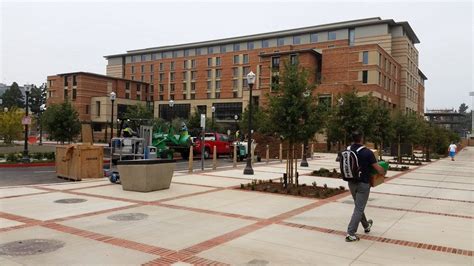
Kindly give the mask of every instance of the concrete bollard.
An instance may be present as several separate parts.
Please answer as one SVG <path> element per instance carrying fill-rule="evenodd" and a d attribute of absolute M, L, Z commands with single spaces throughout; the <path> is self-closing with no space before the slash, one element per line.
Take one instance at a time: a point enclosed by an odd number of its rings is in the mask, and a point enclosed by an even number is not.
<path fill-rule="evenodd" d="M 269 145 L 266 145 L 266 164 L 269 164 Z"/>
<path fill-rule="evenodd" d="M 311 150 L 310 158 L 313 159 L 314 157 L 314 143 L 312 143 L 311 145 L 311 149 L 310 152 Z"/>
<path fill-rule="evenodd" d="M 304 149 L 304 144 L 301 144 L 301 159 L 303 159 L 305 150 Z"/>
<path fill-rule="evenodd" d="M 282 143 L 280 143 L 279 148 L 279 158 L 281 164 L 283 160 L 283 152 Z"/>
<path fill-rule="evenodd" d="M 233 156 L 233 168 L 236 168 L 237 166 L 237 146 L 238 148 L 237 144 L 234 145 Z"/>
<path fill-rule="evenodd" d="M 193 146 L 190 146 L 189 156 L 188 165 L 188 172 L 191 173 L 193 172 Z"/>
<path fill-rule="evenodd" d="M 217 166 L 217 155 L 216 146 L 213 146 L 213 165 L 212 169 L 215 170 L 216 170 Z"/>

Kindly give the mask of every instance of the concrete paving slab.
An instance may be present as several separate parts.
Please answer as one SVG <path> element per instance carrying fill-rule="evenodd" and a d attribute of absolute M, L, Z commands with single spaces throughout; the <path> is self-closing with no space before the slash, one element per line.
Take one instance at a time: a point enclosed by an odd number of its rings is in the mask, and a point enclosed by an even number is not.
<path fill-rule="evenodd" d="M 61 223 L 66 225 L 106 235 L 125 239 L 174 250 L 180 250 L 237 229 L 255 222 L 245 220 L 189 211 L 153 206 L 144 206 L 95 216 L 94 219 L 84 218 L 67 221 Z M 131 221 L 116 221 L 107 218 L 112 215 L 125 214 L 128 213 L 139 213 L 147 215 L 146 219 Z"/>
<path fill-rule="evenodd" d="M 186 183 L 186 184 L 195 185 L 202 185 L 220 187 L 228 187 L 237 186 L 241 184 L 242 183 L 246 183 L 249 181 L 244 180 L 227 178 L 212 176 L 196 174 L 191 175 L 187 174 L 189 175 L 173 176 L 173 182 Z"/>
<path fill-rule="evenodd" d="M 394 185 L 398 184 L 405 185 L 424 186 L 428 186 L 435 187 L 439 185 L 440 183 L 440 181 L 432 181 L 415 179 L 403 178 L 395 178 L 385 183 L 389 185 Z"/>
<path fill-rule="evenodd" d="M 392 195 L 388 195 L 382 194 L 370 193 L 368 204 L 371 205 L 387 207 L 391 208 L 412 209 L 417 203 L 421 201 L 421 198 L 411 197 L 403 197 Z M 338 202 L 348 203 L 353 204 L 352 196 L 348 196 L 338 200 Z"/>
<path fill-rule="evenodd" d="M 249 216 L 261 218 L 269 218 L 306 205 L 315 202 L 315 200 L 285 196 L 282 196 L 264 193 L 260 193 L 232 190 L 224 190 L 186 198 L 173 200 L 166 203 L 169 204 L 222 212 Z"/>
<path fill-rule="evenodd" d="M 74 195 L 58 192 L 43 194 L 26 196 L 14 198 L 0 199 L 0 210 L 4 212 L 39 220 L 47 220 L 66 217 L 76 215 L 98 211 L 130 205 L 131 203 L 109 200 L 85 196 Z M 79 203 L 55 203 L 56 200 L 66 199 L 70 199 L 73 198 L 87 200 Z"/>
<path fill-rule="evenodd" d="M 350 265 L 365 265 L 369 264 L 386 265 L 472 265 L 473 261 L 472 257 L 455 255 L 453 254 L 444 253 L 397 245 L 393 245 L 377 242 L 372 245 L 353 263 Z"/>
<path fill-rule="evenodd" d="M 288 222 L 326 228 L 343 231 L 347 231 L 347 227 L 351 217 L 354 208 L 353 204 L 338 203 L 333 202 L 295 216 L 286 220 Z M 368 219 L 374 219 L 374 225 L 369 235 L 380 236 L 396 223 L 406 212 L 401 211 L 387 210 L 384 209 L 367 207 L 365 212 Z M 364 234 L 363 227 L 360 225 L 358 229 L 358 234 Z"/>
<path fill-rule="evenodd" d="M 206 175 L 215 176 L 220 176 L 238 178 L 250 180 L 256 179 L 259 180 L 278 178 L 279 176 L 275 175 L 275 173 L 272 173 L 255 171 L 257 169 L 254 169 L 254 174 L 255 175 L 244 175 L 242 169 L 233 169 L 233 170 L 210 172 L 206 173 Z"/>
<path fill-rule="evenodd" d="M 440 174 L 440 175 L 431 174 L 425 173 L 415 172 L 411 172 L 406 174 L 398 178 L 409 179 L 420 179 L 436 181 L 442 181 L 444 180 L 446 176 Z"/>
<path fill-rule="evenodd" d="M 7 197 L 18 196 L 31 194 L 36 193 L 46 192 L 44 190 L 36 189 L 37 188 L 23 187 L 15 187 L 13 188 L 5 187 L 0 189 L 0 198 Z"/>
<path fill-rule="evenodd" d="M 385 193 L 398 194 L 414 196 L 424 196 L 426 195 L 434 189 L 432 188 L 421 187 L 407 186 L 399 186 L 386 184 L 375 187 L 370 189 L 373 192 L 378 192 Z"/>
<path fill-rule="evenodd" d="M 102 187 L 83 189 L 77 191 L 80 192 L 96 195 L 113 197 L 133 200 L 148 201 L 155 201 L 189 194 L 211 190 L 214 188 L 209 188 L 197 186 L 190 185 L 174 184 L 172 183 L 169 189 L 162 190 L 144 193 L 140 192 L 127 191 L 123 190 L 121 185 L 115 185 Z"/>
<path fill-rule="evenodd" d="M 0 229 L 2 228 L 6 228 L 16 226 L 24 224 L 23 223 L 7 219 L 3 218 L 0 218 Z"/>
<path fill-rule="evenodd" d="M 474 207 L 472 203 L 461 202 L 455 201 L 448 201 L 432 199 L 422 199 L 412 208 L 415 210 L 440 213 L 456 215 L 469 216 L 474 217 Z"/>
<path fill-rule="evenodd" d="M 105 178 L 101 178 L 100 180 L 91 180 L 75 182 L 55 184 L 54 186 L 50 185 L 38 185 L 38 187 L 51 188 L 53 188 L 57 190 L 66 190 L 82 188 L 94 186 L 112 184 L 109 180 Z"/>
<path fill-rule="evenodd" d="M 276 225 L 270 226 L 218 246 L 202 253 L 199 257 L 215 260 L 234 265 L 250 265 L 254 264 L 263 265 L 271 264 L 282 265 L 312 265 L 316 264 L 325 265 L 347 265 L 359 254 L 372 243 L 368 241 L 361 242 L 356 245 L 344 242 L 344 238 L 340 236 L 326 234 Z M 344 249 L 344 253 L 339 251 Z"/>
<path fill-rule="evenodd" d="M 474 202 L 474 192 L 472 191 L 455 190 L 445 189 L 441 189 L 437 188 L 435 189 L 434 189 L 429 193 L 426 196 L 430 197 L 447 199 L 462 200 Z"/>
<path fill-rule="evenodd" d="M 420 242 L 469 250 L 473 250 L 474 245 L 474 241 L 472 233 L 472 219 L 468 219 L 444 216 L 436 216 L 428 214 L 416 213 L 406 213 L 395 225 L 382 235 L 388 238 L 408 240 L 409 241 Z"/>
<path fill-rule="evenodd" d="M 110 245 L 81 237 L 41 227 L 33 227 L 12 231 L 4 232 L 1 237 L 0 244 L 29 239 L 52 239 L 64 242 L 65 246 L 53 252 L 34 255 L 22 256 L 12 256 L 0 255 L 3 260 L 10 261 L 24 265 L 90 265 L 94 264 L 109 265 L 117 264 L 126 265 L 132 265 L 141 264 L 159 257 L 158 256 Z"/>

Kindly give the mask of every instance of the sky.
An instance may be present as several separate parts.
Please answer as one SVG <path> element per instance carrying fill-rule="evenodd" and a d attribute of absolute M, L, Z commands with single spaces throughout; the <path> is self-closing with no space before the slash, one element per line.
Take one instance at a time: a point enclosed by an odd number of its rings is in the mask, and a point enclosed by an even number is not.
<path fill-rule="evenodd" d="M 102 56 L 125 52 L 129 50 L 239 36 L 372 17 L 408 21 L 421 41 L 416 46 L 419 51 L 419 66 L 428 78 L 425 84 L 425 108 L 458 108 L 463 101 L 470 106 L 474 105 L 474 99 L 468 93 L 473 90 L 473 59 L 473 3 L 469 1 L 451 1 L 447 2 L 433 1 L 325 1 L 224 1 L 106 1 L 44 1 L 32 0 L 27 2 L 8 0 L 0 0 L 0 83 L 10 84 L 14 81 L 20 84 L 33 83 L 39 85 L 46 81 L 46 76 L 75 71 L 83 71 L 104 74 L 107 62 Z"/>

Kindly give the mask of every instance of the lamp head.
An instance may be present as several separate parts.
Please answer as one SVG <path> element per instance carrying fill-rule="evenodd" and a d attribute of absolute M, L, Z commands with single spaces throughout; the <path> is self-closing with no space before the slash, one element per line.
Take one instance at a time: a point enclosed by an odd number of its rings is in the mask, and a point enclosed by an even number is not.
<path fill-rule="evenodd" d="M 255 82 L 255 78 L 256 76 L 252 71 L 248 73 L 247 76 L 247 81 L 249 85 L 253 85 Z"/>
<path fill-rule="evenodd" d="M 216 109 L 215 106 L 212 106 L 211 109 L 212 113 L 214 113 Z"/>
<path fill-rule="evenodd" d="M 116 93 L 115 92 L 111 92 L 110 95 L 110 100 L 113 101 L 116 99 Z"/>
<path fill-rule="evenodd" d="M 169 100 L 169 107 L 173 108 L 174 105 L 174 101 L 173 100 Z"/>
<path fill-rule="evenodd" d="M 25 93 L 30 93 L 32 85 L 28 84 L 26 84 L 25 83 L 24 88 Z"/>

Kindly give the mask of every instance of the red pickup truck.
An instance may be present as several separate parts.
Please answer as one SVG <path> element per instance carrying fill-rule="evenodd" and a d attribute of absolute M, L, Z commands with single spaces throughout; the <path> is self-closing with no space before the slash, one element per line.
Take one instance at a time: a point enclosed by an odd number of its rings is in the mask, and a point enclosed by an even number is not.
<path fill-rule="evenodd" d="M 204 158 L 207 159 L 211 157 L 213 153 L 213 147 L 216 146 L 217 157 L 220 155 L 231 155 L 231 143 L 229 139 L 228 135 L 217 133 L 205 133 L 204 141 Z M 194 154 L 201 154 L 201 144 L 200 137 L 195 139 L 193 151 Z"/>

